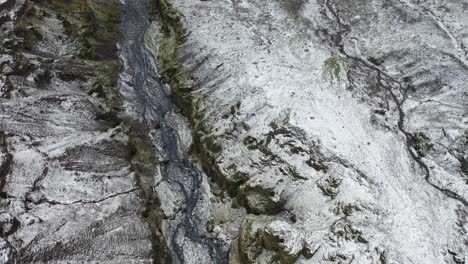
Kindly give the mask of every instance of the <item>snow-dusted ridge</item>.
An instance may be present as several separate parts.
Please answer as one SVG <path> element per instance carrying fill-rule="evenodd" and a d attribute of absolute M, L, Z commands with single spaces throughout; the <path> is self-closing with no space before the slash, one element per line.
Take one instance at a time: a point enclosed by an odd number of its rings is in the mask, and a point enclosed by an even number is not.
<path fill-rule="evenodd" d="M 193 115 L 201 145 L 207 154 L 210 166 L 222 180 L 212 184 L 214 208 L 241 206 L 237 215 L 228 221 L 215 215 L 209 223 L 213 233 L 231 245 L 229 261 L 233 263 L 271 263 L 274 259 L 282 263 L 298 262 L 303 263 L 464 263 L 468 248 L 466 238 L 466 128 L 466 81 L 468 74 L 466 66 L 466 3 L 460 0 L 442 4 L 429 1 L 355 1 L 349 2 L 325 0 L 311 1 L 182 1 L 174 0 L 171 5 L 180 13 L 188 33 L 185 43 L 178 50 L 180 73 L 186 74 L 195 111 Z M 274 242 L 272 225 L 281 230 L 279 223 L 286 223 L 298 231 L 281 238 L 285 244 Z M 242 206 L 250 213 L 245 219 Z"/>

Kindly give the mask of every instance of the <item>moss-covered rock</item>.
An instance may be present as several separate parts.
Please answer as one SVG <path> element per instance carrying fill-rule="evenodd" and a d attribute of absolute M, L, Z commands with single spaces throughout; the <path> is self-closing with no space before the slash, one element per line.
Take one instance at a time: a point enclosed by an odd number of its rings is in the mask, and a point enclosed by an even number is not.
<path fill-rule="evenodd" d="M 267 214 L 272 215 L 278 213 L 282 208 L 284 204 L 284 198 L 281 193 L 279 193 L 277 189 L 271 188 L 266 187 L 261 185 L 257 185 L 253 186 L 247 184 L 240 187 L 239 196 L 242 205 L 246 207 L 250 213 L 257 214 Z"/>
<path fill-rule="evenodd" d="M 255 218 L 256 217 L 247 216 L 244 220 L 239 230 L 238 245 L 238 252 L 241 263 L 256 263 L 257 258 L 262 252 L 264 248 L 263 243 L 264 230 L 266 223 L 267 219 L 263 217 Z"/>
<path fill-rule="evenodd" d="M 239 247 L 239 241 L 240 240 L 236 239 L 231 243 L 230 248 L 229 255 L 228 264 L 239 264 L 243 263 L 241 261 Z"/>
<path fill-rule="evenodd" d="M 53 76 L 51 71 L 48 69 L 40 69 L 36 74 L 36 75 L 34 78 L 34 79 L 36 83 L 39 87 L 42 87 L 50 83 L 51 80 Z"/>
<path fill-rule="evenodd" d="M 289 264 L 294 263 L 304 250 L 304 239 L 303 235 L 300 231 L 295 229 L 292 225 L 278 217 L 272 216 L 257 216 L 249 215 L 244 220 L 239 230 L 238 238 L 232 242 L 229 260 L 229 264 L 266 263 L 272 263 Z"/>
<path fill-rule="evenodd" d="M 364 237 L 361 231 L 355 228 L 347 216 L 345 216 L 335 221 L 330 228 L 330 234 L 329 236 L 331 240 L 336 241 L 352 241 L 360 243 L 365 244 L 368 242 Z"/>
<path fill-rule="evenodd" d="M 426 156 L 429 151 L 433 148 L 434 144 L 432 143 L 431 142 L 429 137 L 423 133 L 422 132 L 418 132 L 418 133 L 413 134 L 410 139 L 410 143 L 411 143 L 414 149 L 418 154 L 418 155 L 422 157 Z"/>
<path fill-rule="evenodd" d="M 0 90 L 0 96 L 1 98 L 10 99 L 12 95 L 13 90 L 14 92 L 14 87 L 8 78 L 6 78 L 4 83 Z"/>
<path fill-rule="evenodd" d="M 121 36 L 119 27 L 121 18 L 124 12 L 124 6 L 118 1 L 100 1 L 96 0 L 88 1 L 79 0 L 69 1 L 61 1 L 39 0 L 34 3 L 41 7 L 56 13 L 56 17 L 61 23 L 65 34 L 69 37 L 77 39 L 80 44 L 80 48 L 79 57 L 87 60 L 108 60 L 117 59 L 117 48 L 115 44 Z"/>
<path fill-rule="evenodd" d="M 161 229 L 162 220 L 164 219 L 164 213 L 160 206 L 160 201 L 153 189 L 154 181 L 153 177 L 157 170 L 159 154 L 154 146 L 148 142 L 149 139 L 136 131 L 129 131 L 129 139 L 128 144 L 129 156 L 131 161 L 132 169 L 135 173 L 137 184 L 140 188 L 142 192 L 143 198 L 146 202 L 146 207 L 143 214 L 149 224 L 151 232 L 153 258 L 155 263 L 167 264 L 172 263 L 171 261 L 170 252 Z"/>
<path fill-rule="evenodd" d="M 22 14 L 17 20 L 15 24 L 14 32 L 17 37 L 22 38 L 22 44 L 23 48 L 29 50 L 33 49 L 36 43 L 37 42 L 43 39 L 42 34 L 33 26 L 33 22 L 38 13 L 34 5 L 31 1 L 27 1 L 24 12 Z"/>
<path fill-rule="evenodd" d="M 281 220 L 274 220 L 265 227 L 264 238 L 264 244 L 265 248 L 274 252 L 275 252 L 275 259 L 281 264 L 291 264 L 295 262 L 299 256 L 303 253 L 304 249 L 304 240 L 303 233 L 296 229 L 292 225 L 285 221 Z"/>
<path fill-rule="evenodd" d="M 338 195 L 339 191 L 339 187 L 341 184 L 341 179 L 333 177 L 328 177 L 321 181 L 317 184 L 323 195 L 329 197 L 333 199 Z"/>
<path fill-rule="evenodd" d="M 35 70 L 36 66 L 31 63 L 30 62 L 22 53 L 18 52 L 14 52 L 13 57 L 13 70 L 10 75 L 18 75 L 23 76 L 27 75 L 33 71 Z"/>

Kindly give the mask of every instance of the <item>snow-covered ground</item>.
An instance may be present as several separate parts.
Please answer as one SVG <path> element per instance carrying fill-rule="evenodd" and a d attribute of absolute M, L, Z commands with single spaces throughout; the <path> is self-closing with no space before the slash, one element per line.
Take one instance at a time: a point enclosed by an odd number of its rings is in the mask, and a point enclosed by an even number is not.
<path fill-rule="evenodd" d="M 107 61 L 94 61 L 78 58 L 78 40 L 74 38 L 81 35 L 65 34 L 63 26 L 66 19 L 71 19 L 71 13 L 60 15 L 55 11 L 38 4 L 32 9 L 25 9 L 25 1 L 11 1 L 12 5 L 0 10 L 1 30 L 0 37 L 0 169 L 0 263 L 150 263 L 152 248 L 148 224 L 142 214 L 145 208 L 141 198 L 141 189 L 137 186 L 135 173 L 132 167 L 129 138 L 125 127 L 118 124 L 111 125 L 98 116 L 109 110 L 110 100 L 101 98 L 110 89 L 108 80 L 114 78 L 107 67 L 113 63 L 118 67 L 117 62 Z M 29 50 L 22 47 L 25 39 L 14 35 L 15 23 L 30 23 L 41 36 Z M 5 13 L 24 21 L 3 20 Z M 22 14 L 25 10 L 29 11 L 28 22 Z M 95 92 L 96 83 L 103 83 Z"/>
<path fill-rule="evenodd" d="M 206 135 L 219 147 L 211 151 L 210 158 L 231 187 L 238 182 L 237 194 L 216 200 L 221 204 L 239 203 L 251 213 L 246 219 L 243 213 L 226 221 L 213 218 L 214 233 L 231 244 L 230 263 L 271 263 L 272 259 L 279 258 L 285 263 L 296 260 L 301 263 L 464 263 L 468 250 L 466 238 L 466 176 L 467 109 L 467 2 L 454 0 L 447 4 L 434 1 L 333 1 L 329 0 L 261 1 L 252 0 L 216 1 L 174 0 L 172 5 L 182 14 L 188 33 L 186 44 L 180 48 L 180 65 L 195 85 L 192 91 Z M 279 242 L 270 242 L 280 237 L 282 226 L 297 231 L 286 233 Z M 252 245 L 264 239 L 259 248 Z M 265 232 L 254 233 L 256 227 Z"/>
<path fill-rule="evenodd" d="M 34 8 L 24 8 L 25 1 L 1 1 L 0 59 L 0 263 L 77 263 L 88 262 L 111 263 L 157 262 L 190 263 L 262 263 L 455 264 L 468 263 L 468 48 L 468 2 L 464 0 L 376 0 L 372 1 L 304 0 L 272 1 L 250 0 L 224 0 L 214 1 L 182 0 L 160 1 L 163 13 L 151 19 L 144 1 L 127 0 L 127 9 L 118 53 L 98 46 L 98 55 L 83 58 L 100 39 L 96 32 L 83 39 L 93 21 L 81 17 L 87 9 L 101 22 L 114 23 L 102 9 L 103 1 L 76 1 L 86 6 L 78 13 L 59 14 L 48 7 L 49 1 L 37 2 Z M 185 41 L 178 49 L 178 64 L 165 60 L 175 39 L 168 39 L 168 33 L 181 33 L 181 25 L 188 31 Z M 116 73 L 118 54 L 121 64 L 118 85 L 111 75 Z M 162 84 L 171 78 L 179 78 L 177 88 Z M 95 28 L 110 30 L 112 24 L 99 24 Z"/>

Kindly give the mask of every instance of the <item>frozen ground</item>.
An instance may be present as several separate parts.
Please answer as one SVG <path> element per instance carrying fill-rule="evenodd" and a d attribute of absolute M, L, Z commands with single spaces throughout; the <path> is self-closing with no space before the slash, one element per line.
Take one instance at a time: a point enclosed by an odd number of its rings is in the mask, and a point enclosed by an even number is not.
<path fill-rule="evenodd" d="M 463 264 L 468 262 L 468 116 L 468 1 L 462 0 L 443 1 L 377 0 L 370 1 L 300 0 L 279 1 L 241 0 L 201 1 L 197 0 L 145 1 L 44 1 L 0 0 L 0 230 L 0 263 L 248 263 Z M 126 4 L 126 16 L 120 4 Z"/>
<path fill-rule="evenodd" d="M 211 183 L 213 198 L 212 233 L 231 245 L 229 263 L 288 263 L 296 261 L 303 263 L 465 263 L 468 247 L 466 237 L 467 195 L 467 75 L 467 1 L 334 1 L 328 0 L 262 1 L 248 0 L 216 1 L 175 0 L 172 5 L 182 16 L 188 35 L 185 45 L 179 48 L 180 72 L 185 75 L 196 112 L 191 118 L 203 128 L 196 132 L 217 180 Z M 231 207 L 232 202 L 234 207 L 227 218 L 217 213 Z M 243 213 L 239 208 L 247 208 L 248 216 Z"/>
<path fill-rule="evenodd" d="M 84 58 L 79 52 L 81 40 L 76 36 L 85 35 L 83 21 L 74 11 L 58 12 L 59 6 L 51 6 L 39 1 L 33 5 L 31 1 L 7 1 L 9 5 L 0 9 L 2 31 L 0 35 L 0 113 L 0 263 L 151 263 L 152 251 L 149 226 L 142 215 L 144 205 L 131 161 L 127 128 L 110 118 L 115 97 L 108 96 L 116 89 L 113 83 L 117 77 L 113 68 L 118 67 L 116 58 Z M 92 12 L 82 0 L 82 12 Z M 111 51 L 115 43 L 107 43 Z M 72 21 L 75 27 L 65 21 Z"/>

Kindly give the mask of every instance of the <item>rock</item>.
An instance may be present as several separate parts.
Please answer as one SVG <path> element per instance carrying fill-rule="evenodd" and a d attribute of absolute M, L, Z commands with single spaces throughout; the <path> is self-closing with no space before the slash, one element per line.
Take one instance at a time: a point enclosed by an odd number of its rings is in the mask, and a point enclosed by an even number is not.
<path fill-rule="evenodd" d="M 143 176 L 132 165 L 131 144 L 126 126 L 109 127 L 105 120 L 96 120 L 99 112 L 112 112 L 116 117 L 122 104 L 117 85 L 119 66 L 116 47 L 119 36 L 115 29 L 124 8 L 119 0 L 105 1 L 105 9 L 102 1 L 31 1 L 17 0 L 8 2 L 8 8 L 0 8 L 1 39 L 3 44 L 0 50 L 0 110 L 2 116 L 0 124 L 0 263 L 49 263 L 60 262 L 77 263 L 88 262 L 111 263 L 150 263 L 152 259 L 152 236 L 149 223 L 145 217 L 146 205 L 143 201 L 143 191 L 136 179 Z M 78 59 L 80 39 L 90 27 L 94 20 L 97 24 L 95 28 L 92 49 L 102 49 L 102 54 L 94 60 Z M 67 35 L 58 19 L 57 14 L 79 26 L 81 31 Z M 103 95 L 100 99 L 87 94 L 95 82 L 103 86 Z M 4 23 L 1 18 L 7 11 L 13 19 Z M 64 71 L 72 77 L 64 81 L 58 77 Z"/>
<path fill-rule="evenodd" d="M 13 68 L 12 68 L 8 65 L 4 65 L 2 68 L 2 74 L 7 75 L 9 75 L 14 72 Z"/>
<path fill-rule="evenodd" d="M 263 187 L 260 185 L 252 186 L 248 185 L 240 188 L 240 197 L 244 197 L 241 199 L 245 199 L 245 204 L 249 211 L 255 214 L 273 214 L 278 213 L 281 209 L 284 202 L 283 198 L 277 189 L 270 189 Z"/>
<path fill-rule="evenodd" d="M 239 232 L 239 236 L 237 241 L 238 245 L 238 249 L 239 259 L 242 261 L 239 263 L 256 263 L 257 258 L 258 258 L 264 249 L 263 240 L 264 233 L 264 229 L 268 221 L 273 219 L 269 217 L 261 217 L 247 216 L 244 220 L 240 227 Z M 236 257 L 234 254 L 234 258 Z M 235 243 L 236 241 L 232 242 Z"/>
<path fill-rule="evenodd" d="M 302 254 L 305 245 L 304 236 L 300 231 L 296 229 L 289 223 L 279 217 L 265 216 L 256 216 L 248 215 L 244 220 L 239 230 L 239 235 L 237 239 L 232 242 L 229 263 L 270 263 L 274 258 L 278 263 L 285 264 L 294 263 L 297 258 Z"/>
<path fill-rule="evenodd" d="M 264 240 L 265 248 L 272 251 L 277 253 L 281 263 L 287 264 L 295 262 L 304 249 L 304 233 L 297 229 L 292 226 L 288 222 L 281 220 L 275 220 L 267 225 L 265 228 L 265 233 Z"/>
<path fill-rule="evenodd" d="M 0 237 L 4 238 L 9 236 L 13 234 L 20 228 L 21 224 L 17 218 L 8 213 L 4 213 L 0 214 Z"/>
<path fill-rule="evenodd" d="M 315 236 L 313 241 L 306 241 L 309 259 L 300 258 L 301 263 L 339 263 L 354 259 L 360 263 L 441 263 L 446 258 L 440 245 L 463 245 L 456 255 L 467 255 L 466 221 L 462 213 L 468 205 L 468 188 L 462 157 L 466 156 L 467 136 L 466 109 L 467 50 L 466 31 L 466 3 L 462 1 L 439 2 L 435 1 L 304 1 L 215 1 L 173 0 L 171 15 L 178 15 L 188 33 L 177 46 L 171 45 L 179 61 L 167 63 L 174 71 L 172 83 L 185 87 L 184 96 L 192 103 L 190 116 L 203 137 L 209 135 L 211 142 L 204 147 L 215 149 L 205 166 L 228 178 L 228 184 L 221 183 L 217 195 L 229 194 L 237 199 L 247 210 L 261 218 L 265 214 L 283 216 L 287 210 L 296 216 L 294 226 L 305 237 Z M 271 251 L 259 246 L 262 228 L 249 227 L 253 220 L 249 220 L 241 226 L 243 238 L 238 237 L 241 262 L 260 262 L 271 257 Z M 278 243 L 274 246 L 288 256 L 296 256 L 292 241 L 291 247 Z M 357 209 L 337 210 L 343 204 Z"/>

